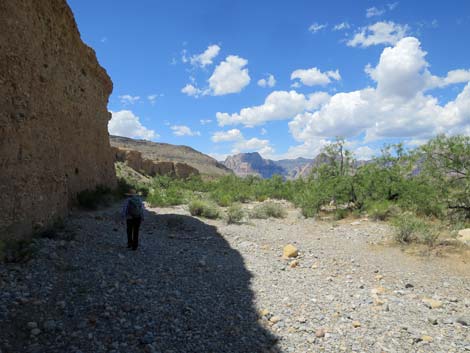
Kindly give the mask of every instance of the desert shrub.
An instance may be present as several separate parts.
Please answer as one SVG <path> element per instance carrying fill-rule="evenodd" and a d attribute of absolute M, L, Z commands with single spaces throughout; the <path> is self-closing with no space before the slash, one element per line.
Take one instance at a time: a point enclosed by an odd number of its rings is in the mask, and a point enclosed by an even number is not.
<path fill-rule="evenodd" d="M 209 202 L 202 200 L 194 200 L 189 203 L 189 210 L 192 216 L 199 216 L 211 219 L 216 219 L 220 217 L 220 213 L 218 208 L 217 205 L 215 205 Z"/>
<path fill-rule="evenodd" d="M 429 247 L 433 247 L 436 243 L 438 239 L 441 232 L 441 231 L 440 227 L 430 224 L 425 224 L 419 235 L 419 241 L 429 246 Z"/>
<path fill-rule="evenodd" d="M 261 219 L 266 219 L 271 217 L 274 218 L 282 218 L 286 217 L 286 212 L 282 205 L 279 204 L 274 202 L 266 202 L 256 206 L 252 211 L 250 215 L 252 218 Z"/>
<path fill-rule="evenodd" d="M 82 191 L 77 194 L 77 199 L 79 206 L 85 209 L 93 210 L 97 209 L 101 205 L 108 205 L 113 199 L 112 192 L 110 188 L 100 185 L 99 185 L 93 190 L 86 189 Z"/>
<path fill-rule="evenodd" d="M 350 213 L 347 209 L 337 209 L 334 214 L 334 219 L 337 220 L 341 220 L 347 218 Z"/>
<path fill-rule="evenodd" d="M 426 225 L 424 221 L 413 214 L 409 212 L 406 212 L 392 219 L 392 224 L 395 229 L 395 240 L 399 242 L 404 244 L 414 242 L 418 240 L 420 235 L 426 230 Z"/>
<path fill-rule="evenodd" d="M 384 221 L 396 216 L 400 213 L 400 210 L 396 204 L 390 201 L 384 200 L 379 201 L 372 201 L 366 203 L 365 208 L 367 211 L 370 218 L 377 221 L 377 220 Z"/>
<path fill-rule="evenodd" d="M 161 206 L 161 207 L 178 205 L 183 204 L 186 202 L 184 191 L 174 186 L 170 186 L 169 188 L 165 189 L 163 188 L 151 189 L 146 199 L 148 203 L 152 206 Z"/>
<path fill-rule="evenodd" d="M 245 213 L 240 204 L 233 204 L 228 208 L 227 213 L 227 222 L 228 224 L 239 223 L 242 221 L 245 216 Z"/>

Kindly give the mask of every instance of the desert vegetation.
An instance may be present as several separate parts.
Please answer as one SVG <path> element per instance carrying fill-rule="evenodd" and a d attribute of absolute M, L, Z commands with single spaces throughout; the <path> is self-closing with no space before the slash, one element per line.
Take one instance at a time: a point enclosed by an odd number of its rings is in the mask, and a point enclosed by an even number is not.
<path fill-rule="evenodd" d="M 396 238 L 400 243 L 419 242 L 434 245 L 440 230 L 455 224 L 465 227 L 470 219 L 470 178 L 468 169 L 470 161 L 470 138 L 463 136 L 449 137 L 442 135 L 415 149 L 407 149 L 401 144 L 390 145 L 383 148 L 380 155 L 369 161 L 358 162 L 352 153 L 346 149 L 344 140 L 339 138 L 322 149 L 325 162 L 313 170 L 307 179 L 285 180 L 279 176 L 267 179 L 251 176 L 242 178 L 230 175 L 210 180 L 197 176 L 184 180 L 161 176 L 156 177 L 145 183 L 137 183 L 133 181 L 121 181 L 121 185 L 131 184 L 142 192 L 151 206 L 167 206 L 189 204 L 192 214 L 210 218 L 221 217 L 222 213 L 218 208 L 228 208 L 226 212 L 228 223 L 238 223 L 246 216 L 254 218 L 284 217 L 285 211 L 281 204 L 272 201 L 285 200 L 297 206 L 305 217 L 313 217 L 331 212 L 335 220 L 366 215 L 373 220 L 388 221 L 396 228 Z M 243 203 L 259 202 L 261 203 L 248 213 L 243 207 Z"/>

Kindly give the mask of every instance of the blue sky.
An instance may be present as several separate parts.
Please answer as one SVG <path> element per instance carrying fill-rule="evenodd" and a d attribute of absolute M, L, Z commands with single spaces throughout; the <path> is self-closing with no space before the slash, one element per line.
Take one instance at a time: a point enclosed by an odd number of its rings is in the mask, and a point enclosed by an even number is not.
<path fill-rule="evenodd" d="M 403 141 L 410 147 L 418 145 L 437 133 L 470 133 L 470 1 L 464 1 L 281 1 L 179 1 L 69 0 L 84 41 L 95 49 L 101 65 L 105 67 L 114 82 L 114 90 L 108 105 L 113 117 L 109 125 L 111 133 L 163 142 L 188 145 L 220 159 L 232 153 L 258 151 L 265 157 L 275 159 L 315 156 L 325 143 L 340 135 L 345 137 L 349 147 L 360 158 L 370 158 L 384 143 Z"/>

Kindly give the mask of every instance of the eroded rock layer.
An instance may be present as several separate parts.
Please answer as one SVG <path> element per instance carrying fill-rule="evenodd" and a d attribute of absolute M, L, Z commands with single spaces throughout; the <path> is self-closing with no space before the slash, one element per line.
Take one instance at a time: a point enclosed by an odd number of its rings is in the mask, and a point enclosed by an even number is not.
<path fill-rule="evenodd" d="M 106 72 L 98 63 L 94 51 L 82 42 L 72 13 L 65 0 L 38 1 L 34 0 L 0 1 L 0 234 L 0 238 L 19 237 L 31 234 L 34 227 L 46 226 L 67 213 L 67 209 L 75 200 L 77 193 L 85 189 L 93 189 L 98 185 L 115 186 L 115 176 L 107 129 L 108 118 L 107 103 L 113 85 Z"/>
<path fill-rule="evenodd" d="M 155 161 L 143 158 L 141 152 L 137 151 L 113 146 L 112 149 L 115 162 L 124 162 L 131 168 L 148 176 L 165 175 L 178 178 L 187 178 L 193 175 L 199 175 L 199 171 L 195 168 L 185 163 L 166 161 Z"/>

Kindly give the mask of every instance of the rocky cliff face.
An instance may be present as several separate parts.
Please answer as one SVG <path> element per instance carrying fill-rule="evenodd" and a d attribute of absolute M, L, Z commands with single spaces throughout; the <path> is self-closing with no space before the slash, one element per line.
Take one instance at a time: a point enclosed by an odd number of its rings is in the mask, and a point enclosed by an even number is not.
<path fill-rule="evenodd" d="M 136 171 L 148 176 L 165 175 L 178 178 L 187 178 L 193 175 L 199 175 L 199 171 L 196 169 L 185 163 L 174 162 L 170 161 L 155 161 L 144 158 L 140 152 L 128 149 L 116 147 L 112 147 L 115 162 L 122 162 L 127 164 L 128 166 Z"/>
<path fill-rule="evenodd" d="M 231 174 L 231 171 L 222 164 L 218 162 L 213 158 L 187 146 L 182 146 L 163 143 L 159 143 L 142 140 L 137 140 L 129 138 L 117 136 L 110 136 L 110 142 L 113 147 L 123 148 L 140 152 L 143 158 L 156 162 L 166 162 L 183 163 L 198 170 L 201 175 L 218 176 Z"/>
<path fill-rule="evenodd" d="M 107 102 L 112 89 L 112 82 L 103 68 L 98 64 L 94 51 L 82 42 L 72 13 L 65 0 L 38 1 L 34 0 L 0 1 L 0 210 L 0 238 L 24 236 L 31 233 L 34 227 L 46 226 L 58 218 L 66 215 L 68 207 L 74 202 L 77 193 L 85 189 L 92 189 L 101 184 L 112 187 L 115 183 L 114 166 L 108 138 L 107 125 L 109 118 Z"/>

